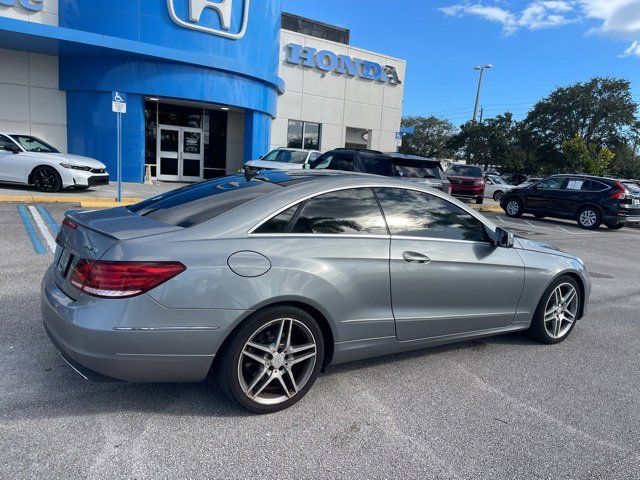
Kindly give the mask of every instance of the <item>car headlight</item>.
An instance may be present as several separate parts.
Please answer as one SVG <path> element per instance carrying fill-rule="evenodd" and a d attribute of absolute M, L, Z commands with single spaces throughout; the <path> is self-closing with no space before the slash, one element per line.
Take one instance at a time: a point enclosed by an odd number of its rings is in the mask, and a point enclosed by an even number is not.
<path fill-rule="evenodd" d="M 91 167 L 84 166 L 65 163 L 61 163 L 60 165 L 64 168 L 78 170 L 86 171 L 90 171 L 91 169 Z"/>

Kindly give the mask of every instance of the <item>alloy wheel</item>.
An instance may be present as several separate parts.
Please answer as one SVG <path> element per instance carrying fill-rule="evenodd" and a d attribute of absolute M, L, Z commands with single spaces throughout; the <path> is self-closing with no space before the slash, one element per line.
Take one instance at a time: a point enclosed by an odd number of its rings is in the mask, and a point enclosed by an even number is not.
<path fill-rule="evenodd" d="M 544 326 L 547 333 L 551 338 L 556 340 L 564 337 L 571 329 L 573 324 L 577 317 L 579 305 L 579 297 L 575 287 L 569 283 L 562 283 L 555 288 L 549 297 L 545 306 L 544 315 Z"/>
<path fill-rule="evenodd" d="M 48 168 L 42 168 L 36 172 L 34 182 L 37 187 L 43 191 L 51 191 L 56 189 L 56 185 L 57 181 L 55 172 Z"/>
<path fill-rule="evenodd" d="M 503 196 L 503 192 L 501 191 L 496 191 L 493 196 L 493 197 L 496 202 L 500 202 Z"/>
<path fill-rule="evenodd" d="M 594 210 L 586 209 L 580 213 L 579 220 L 582 226 L 587 227 L 592 227 L 596 224 L 597 220 L 597 214 Z"/>
<path fill-rule="evenodd" d="M 515 200 L 510 200 L 512 201 L 509 201 L 506 207 L 507 212 L 508 214 L 513 216 L 518 215 L 518 214 L 520 210 L 520 206 L 519 202 Z"/>
<path fill-rule="evenodd" d="M 298 394 L 312 377 L 317 359 L 317 342 L 311 330 L 300 321 L 292 318 L 281 318 L 272 321 L 261 327 L 249 337 L 242 350 L 238 363 L 238 378 L 243 392 L 250 400 L 263 405 L 275 405 L 285 402 Z"/>

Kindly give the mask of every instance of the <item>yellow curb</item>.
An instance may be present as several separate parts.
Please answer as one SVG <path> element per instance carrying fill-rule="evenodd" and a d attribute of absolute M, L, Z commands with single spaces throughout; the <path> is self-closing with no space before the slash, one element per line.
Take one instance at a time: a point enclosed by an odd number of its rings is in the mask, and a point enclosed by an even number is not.
<path fill-rule="evenodd" d="M 87 200 L 79 202 L 82 208 L 112 208 L 120 206 L 125 206 L 137 203 L 137 200 L 131 200 L 125 199 L 121 202 L 110 201 L 104 202 L 106 201 L 101 201 Z"/>
<path fill-rule="evenodd" d="M 10 202 L 15 203 L 73 203 L 92 202 L 109 203 L 113 205 L 117 204 L 115 198 L 107 197 L 104 198 L 100 197 L 74 196 L 51 196 L 17 195 L 0 195 L 0 203 L 6 203 Z M 129 202 L 126 204 L 136 203 L 143 200 L 139 198 L 123 198 L 123 202 Z"/>

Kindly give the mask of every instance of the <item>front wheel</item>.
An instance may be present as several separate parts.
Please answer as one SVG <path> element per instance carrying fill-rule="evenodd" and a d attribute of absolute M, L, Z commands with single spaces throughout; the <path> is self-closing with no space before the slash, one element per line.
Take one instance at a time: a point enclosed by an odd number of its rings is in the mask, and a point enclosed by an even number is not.
<path fill-rule="evenodd" d="M 33 171 L 32 178 L 33 184 L 40 190 L 44 192 L 58 192 L 62 187 L 62 180 L 59 173 L 52 167 L 46 166 L 40 167 Z"/>
<path fill-rule="evenodd" d="M 502 198 L 504 194 L 502 191 L 496 191 L 493 195 L 493 197 L 494 201 L 499 202 Z"/>
<path fill-rule="evenodd" d="M 285 409 L 300 400 L 313 385 L 321 369 L 324 356 L 324 344 L 321 331 L 316 321 L 306 312 L 296 307 L 278 306 L 260 311 L 248 319 L 225 347 L 220 357 L 218 377 L 224 391 L 244 407 L 253 412 L 262 414 L 271 413 Z"/>
<path fill-rule="evenodd" d="M 522 216 L 524 212 L 523 205 L 522 201 L 516 198 L 511 198 L 513 199 L 508 200 L 504 208 L 505 212 L 507 216 L 516 218 Z"/>
<path fill-rule="evenodd" d="M 577 221 L 578 224 L 581 228 L 591 230 L 597 229 L 602 223 L 602 217 L 600 213 L 596 208 L 592 207 L 584 207 L 578 212 Z"/>
<path fill-rule="evenodd" d="M 531 336 L 543 343 L 550 344 L 560 343 L 568 337 L 574 327 L 580 311 L 583 300 L 576 280 L 568 276 L 562 276 L 552 283 L 545 292 L 535 312 L 529 331 Z"/>

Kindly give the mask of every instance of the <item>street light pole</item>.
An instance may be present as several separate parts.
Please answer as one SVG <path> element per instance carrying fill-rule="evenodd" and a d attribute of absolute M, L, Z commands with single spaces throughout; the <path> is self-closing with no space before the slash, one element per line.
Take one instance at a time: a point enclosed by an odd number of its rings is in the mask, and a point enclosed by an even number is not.
<path fill-rule="evenodd" d="M 475 102 L 473 117 L 473 121 L 476 121 L 479 103 L 482 84 L 483 78 L 484 70 L 493 68 L 493 64 L 485 64 L 487 65 L 477 66 L 473 69 L 480 72 Z"/>

